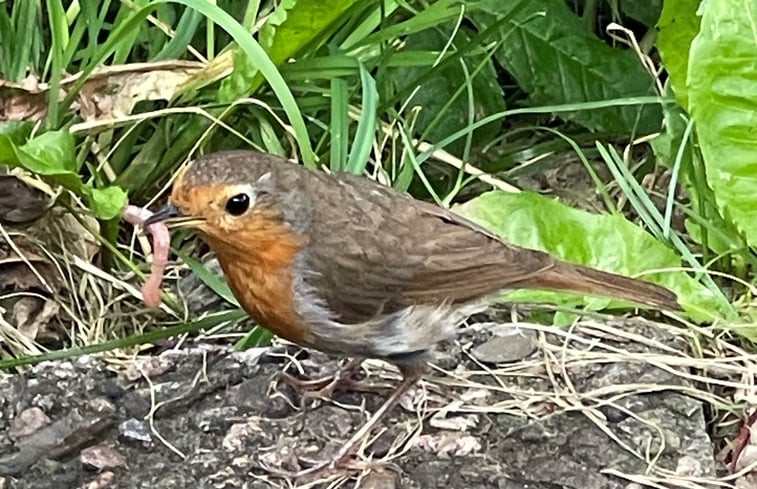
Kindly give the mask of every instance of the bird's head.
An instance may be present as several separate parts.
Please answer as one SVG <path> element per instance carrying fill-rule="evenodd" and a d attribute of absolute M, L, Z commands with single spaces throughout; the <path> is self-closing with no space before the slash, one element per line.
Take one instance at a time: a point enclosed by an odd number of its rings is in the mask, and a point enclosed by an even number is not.
<path fill-rule="evenodd" d="M 145 222 L 144 226 L 163 220 L 169 228 L 192 228 L 198 231 L 210 242 L 211 246 L 245 252 L 240 247 L 250 246 L 268 238 L 275 239 L 285 233 L 292 233 L 302 226 L 303 216 L 292 210 L 296 203 L 296 196 L 292 195 L 291 189 L 282 188 L 276 180 L 276 165 L 289 165 L 285 160 L 250 151 L 229 151 L 214 153 L 194 160 L 179 176 L 174 184 L 168 203 Z"/>

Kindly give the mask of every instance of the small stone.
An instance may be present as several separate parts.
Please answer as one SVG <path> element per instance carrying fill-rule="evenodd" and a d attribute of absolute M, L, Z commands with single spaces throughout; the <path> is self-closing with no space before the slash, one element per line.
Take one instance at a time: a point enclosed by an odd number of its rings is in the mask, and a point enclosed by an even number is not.
<path fill-rule="evenodd" d="M 259 420 L 253 418 L 245 423 L 240 423 L 232 425 L 222 440 L 222 446 L 225 451 L 239 451 L 243 449 L 247 439 L 255 437 L 263 432 Z"/>
<path fill-rule="evenodd" d="M 93 400 L 81 409 L 77 408 L 70 411 L 61 418 L 28 436 L 16 442 L 16 452 L 4 457 L 0 457 L 0 474 L 9 475 L 20 475 L 40 459 L 44 458 L 56 460 L 63 459 L 98 437 L 111 425 L 113 413 L 103 408 L 105 404 L 97 400 Z"/>
<path fill-rule="evenodd" d="M 51 419 L 47 416 L 43 410 L 37 407 L 32 407 L 21 412 L 12 422 L 8 433 L 10 437 L 16 439 L 30 435 L 51 423 Z"/>
<path fill-rule="evenodd" d="M 126 458 L 111 445 L 100 444 L 89 447 L 81 451 L 80 455 L 80 459 L 83 464 L 93 467 L 99 470 L 109 468 L 126 467 Z"/>
<path fill-rule="evenodd" d="M 757 487 L 757 474 L 750 473 L 738 478 L 735 482 L 735 489 L 752 489 Z"/>
<path fill-rule="evenodd" d="M 80 487 L 83 489 L 103 489 L 109 487 L 115 479 L 115 473 L 108 471 L 99 474 L 92 480 Z"/>
<path fill-rule="evenodd" d="M 219 431 L 229 425 L 229 420 L 236 417 L 238 410 L 237 406 L 225 406 L 207 409 L 198 414 L 196 425 L 201 431 L 210 433 Z"/>
<path fill-rule="evenodd" d="M 397 485 L 397 480 L 395 475 L 385 470 L 373 471 L 363 479 L 360 485 L 361 489 L 396 489 Z"/>
<path fill-rule="evenodd" d="M 444 458 L 466 456 L 480 451 L 483 447 L 476 437 L 458 432 L 438 432 L 433 434 L 426 434 L 418 436 L 414 441 L 414 447 L 418 447 L 427 452 L 435 454 L 436 456 Z"/>
<path fill-rule="evenodd" d="M 474 348 L 471 353 L 478 360 L 482 362 L 495 364 L 500 363 L 515 362 L 523 359 L 531 355 L 536 349 L 535 334 L 533 330 L 528 330 L 515 327 L 509 327 L 505 329 L 499 329 L 495 335 L 484 343 Z"/>
<path fill-rule="evenodd" d="M 152 437 L 148 426 L 143 422 L 133 418 L 130 418 L 119 425 L 119 436 L 127 440 L 138 441 L 145 443 L 152 443 Z"/>
<path fill-rule="evenodd" d="M 700 462 L 692 457 L 688 456 L 684 456 L 678 460 L 676 470 L 676 474 L 683 477 L 699 477 L 703 475 L 702 467 Z"/>
<path fill-rule="evenodd" d="M 151 357 L 139 358 L 132 362 L 126 370 L 124 374 L 125 378 L 131 382 L 135 382 L 141 379 L 145 376 L 151 379 L 159 377 L 169 371 L 174 367 L 174 362 L 169 358 L 164 355 L 159 357 Z"/>

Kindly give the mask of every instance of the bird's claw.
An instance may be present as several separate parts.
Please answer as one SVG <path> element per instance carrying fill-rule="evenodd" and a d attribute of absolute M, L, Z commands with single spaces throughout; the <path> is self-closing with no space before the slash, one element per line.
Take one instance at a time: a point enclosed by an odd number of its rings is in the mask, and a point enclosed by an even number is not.
<path fill-rule="evenodd" d="M 287 384 L 300 394 L 300 407 L 305 408 L 309 401 L 324 400 L 330 399 L 337 390 L 346 390 L 355 389 L 359 384 L 352 379 L 352 375 L 359 369 L 361 363 L 361 359 L 353 359 L 346 364 L 332 375 L 316 379 L 299 379 L 285 372 L 278 373 L 278 380 Z"/>

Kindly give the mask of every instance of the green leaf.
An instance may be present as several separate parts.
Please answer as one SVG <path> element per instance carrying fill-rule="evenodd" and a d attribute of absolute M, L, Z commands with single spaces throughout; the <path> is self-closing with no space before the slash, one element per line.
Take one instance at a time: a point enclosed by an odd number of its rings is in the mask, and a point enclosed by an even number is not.
<path fill-rule="evenodd" d="M 298 0 L 282 0 L 268 17 L 265 24 L 260 28 L 259 37 L 261 46 L 271 55 L 273 50 L 276 33 L 289 17 L 289 12 L 298 2 Z"/>
<path fill-rule="evenodd" d="M 719 304 L 710 290 L 681 271 L 662 272 L 638 275 L 648 270 L 681 267 L 680 259 L 674 252 L 649 234 L 620 215 L 598 215 L 566 206 L 558 201 L 530 192 L 512 193 L 493 190 L 452 209 L 458 213 L 489 229 L 513 244 L 549 252 L 569 262 L 582 264 L 606 271 L 650 281 L 666 286 L 677 294 L 681 305 L 696 321 L 713 320 L 720 312 Z M 571 305 L 584 304 L 591 308 L 604 308 L 613 303 L 606 299 L 582 299 L 572 295 L 538 291 L 518 291 L 507 297 L 525 301 L 548 301 Z"/>
<path fill-rule="evenodd" d="M 748 0 L 735 4 L 729 0 L 710 0 L 704 3 L 701 30 L 692 43 L 688 71 L 689 111 L 694 120 L 699 142 L 705 165 L 707 181 L 713 190 L 717 204 L 726 217 L 734 222 L 751 246 L 757 246 L 757 142 L 753 134 L 757 123 L 757 86 L 753 69 L 757 63 L 754 28 L 757 23 L 757 0 Z"/>
<path fill-rule="evenodd" d="M 13 143 L 20 146 L 30 135 L 35 124 L 30 121 L 10 121 L 0 124 L 0 135 L 7 135 Z"/>
<path fill-rule="evenodd" d="M 701 0 L 665 0 L 658 24 L 659 33 L 656 44 L 664 65 L 670 77 L 670 83 L 678 101 L 683 107 L 688 107 L 688 97 L 686 83 L 689 53 L 689 46 L 699 30 L 699 19 L 697 11 Z"/>
<path fill-rule="evenodd" d="M 354 4 L 357 0 L 335 0 L 327 2 L 316 0 L 285 0 L 279 3 L 260 31 L 260 44 L 275 65 L 279 66 L 291 58 L 296 58 L 304 51 L 317 45 L 336 25 L 335 21 Z M 255 91 L 262 81 L 257 63 L 244 52 L 240 51 L 234 55 L 234 72 L 222 82 L 220 92 L 222 100 L 231 101 Z"/>
<path fill-rule="evenodd" d="M 654 26 L 661 14 L 661 11 L 663 7 L 663 0 L 622 0 L 620 3 L 620 7 L 623 13 L 624 14 L 644 24 L 645 26 L 650 27 Z"/>
<path fill-rule="evenodd" d="M 61 131 L 50 131 L 34 138 L 19 146 L 12 138 L 4 134 L 0 134 L 0 164 L 4 164 L 14 167 L 22 167 L 31 172 L 42 176 L 79 194 L 83 185 L 76 169 L 76 163 L 73 136 L 66 130 Z"/>
<path fill-rule="evenodd" d="M 110 220 L 120 216 L 128 199 L 127 194 L 124 190 L 117 186 L 113 186 L 100 189 L 84 186 L 82 192 L 87 199 L 91 211 L 99 218 L 105 220 Z"/>
<path fill-rule="evenodd" d="M 109 187 L 97 189 L 83 182 L 77 170 L 75 148 L 73 136 L 66 130 L 50 131 L 29 140 L 22 145 L 18 145 L 18 134 L 0 131 L 0 165 L 7 165 L 11 167 L 21 167 L 69 190 L 86 199 L 91 211 L 100 219 L 109 220 L 119 216 L 127 201 L 127 194 L 120 187 Z"/>
<path fill-rule="evenodd" d="M 248 317 L 243 310 L 230 310 L 207 316 L 195 321 L 182 323 L 163 328 L 155 329 L 145 333 L 141 333 L 92 344 L 60 350 L 53 350 L 38 355 L 4 359 L 0 360 L 0 371 L 26 365 L 33 365 L 45 361 L 50 361 L 71 358 L 113 350 L 148 344 L 154 344 L 163 339 L 204 330 L 208 330 L 240 321 Z"/>
<path fill-rule="evenodd" d="M 151 61 L 155 61 L 180 58 L 196 34 L 201 21 L 203 18 L 200 12 L 188 7 L 184 12 L 177 26 L 173 37 Z"/>
<path fill-rule="evenodd" d="M 42 175 L 51 175 L 62 171 L 76 174 L 77 169 L 74 137 L 66 130 L 46 132 L 30 140 L 19 148 L 22 161 L 27 169 Z"/>
<path fill-rule="evenodd" d="M 646 71 L 632 51 L 610 47 L 586 29 L 581 19 L 568 9 L 564 0 L 530 1 L 498 29 L 502 43 L 495 56 L 528 94 L 533 105 L 566 104 L 654 94 L 652 77 Z M 659 106 L 630 107 L 562 113 L 560 116 L 594 130 L 623 134 L 656 132 L 660 128 L 661 114 Z M 521 2 L 513 0 L 485 0 L 469 16 L 482 29 L 490 27 Z"/>
<path fill-rule="evenodd" d="M 448 64 L 433 68 L 435 74 L 419 86 L 412 99 L 411 105 L 421 107 L 415 126 L 418 132 L 422 133 L 424 139 L 435 143 L 476 121 L 488 116 L 506 110 L 503 92 L 491 59 L 481 55 L 465 57 L 453 64 Z M 452 25 L 448 25 L 430 29 L 408 36 L 406 40 L 407 54 L 414 53 L 418 54 L 425 53 L 432 55 L 439 52 L 444 48 L 453 32 Z M 389 72 L 399 86 L 405 86 L 417 79 L 429 70 L 428 66 L 402 66 Z M 501 132 L 502 122 L 498 121 L 475 131 L 472 135 L 472 147 L 477 148 L 488 143 Z M 463 138 L 449 145 L 444 149 L 462 158 L 467 141 Z M 470 39 L 462 32 L 456 32 L 459 41 L 454 44 L 459 48 Z M 467 84 L 471 85 L 473 100 L 468 101 Z M 480 64 L 484 65 L 474 74 Z M 473 116 L 471 112 L 471 102 L 473 106 Z"/>

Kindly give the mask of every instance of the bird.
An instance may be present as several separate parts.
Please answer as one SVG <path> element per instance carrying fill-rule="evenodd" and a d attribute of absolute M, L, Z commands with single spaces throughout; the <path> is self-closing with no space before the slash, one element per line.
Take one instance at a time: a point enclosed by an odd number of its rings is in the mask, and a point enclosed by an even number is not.
<path fill-rule="evenodd" d="M 282 157 L 251 150 L 222 150 L 193 159 L 177 176 L 166 205 L 155 212 L 143 225 L 164 222 L 171 228 L 193 228 L 215 253 L 232 292 L 249 316 L 274 334 L 299 345 L 351 360 L 327 382 L 319 381 L 303 385 L 331 388 L 351 375 L 365 358 L 380 359 L 397 367 L 403 377 L 383 403 L 334 456 L 293 475 L 299 477 L 339 467 L 401 397 L 429 371 L 429 355 L 439 341 L 453 337 L 457 328 L 468 316 L 486 309 L 505 291 L 520 289 L 548 290 L 614 298 L 658 309 L 680 311 L 676 294 L 659 285 L 563 261 L 543 251 L 516 246 L 479 225 L 448 210 L 362 176 L 346 172 L 332 173 L 306 167 Z"/>

